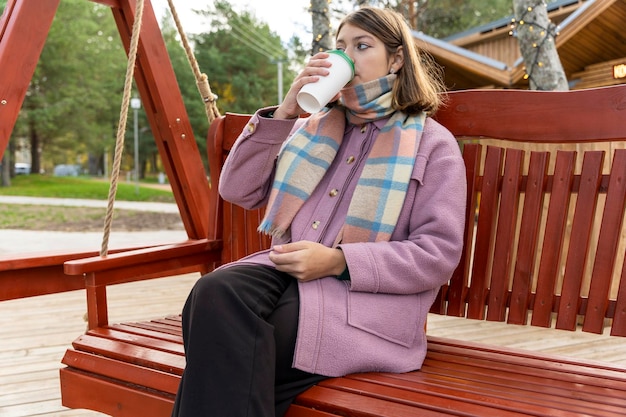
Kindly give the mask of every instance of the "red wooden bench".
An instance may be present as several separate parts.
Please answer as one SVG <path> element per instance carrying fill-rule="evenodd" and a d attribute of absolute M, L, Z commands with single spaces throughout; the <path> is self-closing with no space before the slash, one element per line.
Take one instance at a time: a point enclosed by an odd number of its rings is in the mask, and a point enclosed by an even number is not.
<path fill-rule="evenodd" d="M 459 266 L 431 309 L 433 313 L 477 319 L 598 333 L 609 327 L 612 337 L 626 337 L 626 287 L 623 232 L 626 197 L 626 85 L 569 92 L 498 90 L 451 92 L 448 105 L 436 117 L 455 134 L 463 148 L 469 189 L 464 253 Z M 73 408 L 86 408 L 117 416 L 168 416 L 185 362 L 181 337 L 180 319 L 175 309 L 163 318 L 145 322 L 112 324 L 107 321 L 106 286 L 138 279 L 192 265 L 204 270 L 267 246 L 268 242 L 256 233 L 260 212 L 244 210 L 220 200 L 215 191 L 222 161 L 250 116 L 229 114 L 214 121 L 207 136 L 213 186 L 210 190 L 209 237 L 166 247 L 152 248 L 65 262 L 65 274 L 85 277 L 89 315 L 89 331 L 77 338 L 65 355 L 60 373 L 63 405 Z M 301 394 L 287 413 L 289 417 L 337 416 L 571 416 L 575 415 L 622 416 L 626 414 L 626 368 L 598 362 L 560 357 L 430 336 L 427 357 L 421 370 L 404 374 L 368 373 L 329 379 Z"/>

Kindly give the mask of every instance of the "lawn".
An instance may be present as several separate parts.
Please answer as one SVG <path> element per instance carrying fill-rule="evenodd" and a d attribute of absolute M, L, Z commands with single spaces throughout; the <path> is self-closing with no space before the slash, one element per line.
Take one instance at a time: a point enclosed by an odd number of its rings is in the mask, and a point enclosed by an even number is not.
<path fill-rule="evenodd" d="M 44 197 L 90 199 L 107 200 L 110 186 L 108 181 L 86 177 L 57 177 L 41 175 L 20 175 L 12 178 L 10 187 L 0 187 L 0 195 Z M 116 200 L 127 201 L 174 202 L 174 198 L 171 191 L 157 188 L 150 184 L 139 183 L 139 188 L 134 183 L 120 182 L 117 187 Z"/>
<path fill-rule="evenodd" d="M 0 229 L 52 230 L 59 231 L 102 231 L 106 208 L 71 207 L 39 205 L 0 204 Z M 13 178 L 11 187 L 0 187 L 0 196 L 16 196 L 70 198 L 108 200 L 109 183 L 103 180 L 84 177 L 57 177 L 38 175 L 20 175 Z M 179 213 L 157 213 L 115 209 L 113 224 L 116 230 L 136 231 L 143 230 L 178 230 L 183 228 Z M 118 183 L 116 201 L 138 201 L 175 203 L 172 192 L 166 189 L 160 189 L 153 184 L 139 184 L 138 188 L 134 183 Z"/>

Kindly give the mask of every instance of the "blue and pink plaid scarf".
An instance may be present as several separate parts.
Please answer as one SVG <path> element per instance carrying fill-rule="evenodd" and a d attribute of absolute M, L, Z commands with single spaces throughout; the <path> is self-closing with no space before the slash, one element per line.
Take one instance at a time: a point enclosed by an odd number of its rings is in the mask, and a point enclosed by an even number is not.
<path fill-rule="evenodd" d="M 310 117 L 304 125 L 285 143 L 278 157 L 276 173 L 264 219 L 259 227 L 259 231 L 275 236 L 282 236 L 288 229 L 295 215 L 312 193 L 332 162 L 344 136 L 346 120 L 357 125 L 389 117 L 376 139 L 366 161 L 349 207 L 346 221 L 339 238 L 343 243 L 389 240 L 399 217 L 411 175 L 425 120 L 425 113 L 410 117 L 391 108 L 392 95 L 391 90 L 397 75 L 391 74 L 379 79 L 342 90 L 342 105 L 324 109 Z"/>

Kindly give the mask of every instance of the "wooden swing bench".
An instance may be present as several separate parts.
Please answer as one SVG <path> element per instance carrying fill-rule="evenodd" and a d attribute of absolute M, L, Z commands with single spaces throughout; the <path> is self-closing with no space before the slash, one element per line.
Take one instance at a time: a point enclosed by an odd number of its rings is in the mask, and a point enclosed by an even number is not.
<path fill-rule="evenodd" d="M 510 326 L 529 325 L 595 333 L 609 332 L 614 337 L 626 337 L 626 265 L 624 261 L 624 218 L 626 198 L 626 85 L 568 92 L 543 92 L 512 90 L 474 90 L 450 93 L 449 104 L 435 116 L 452 131 L 462 145 L 467 171 L 468 190 L 464 252 L 460 264 L 450 281 L 441 290 L 431 312 L 479 320 L 506 321 Z M 429 336 L 427 357 L 421 370 L 403 374 L 367 373 L 329 379 L 301 394 L 289 410 L 288 417 L 339 416 L 571 416 L 575 415 L 622 416 L 626 413 L 626 367 Z M 85 275 L 90 327 L 66 353 L 60 373 L 63 404 L 72 408 L 86 408 L 117 416 L 169 416 L 184 362 L 178 305 L 165 318 L 138 323 L 108 324 L 105 286 L 121 281 L 129 281 L 174 265 L 180 257 L 196 257 L 205 261 L 204 271 L 269 245 L 255 230 L 261 212 L 243 210 L 218 198 L 213 184 L 210 217 L 215 236 L 175 245 L 65 262 L 67 275 Z M 213 121 L 207 138 L 212 180 L 217 181 L 221 164 L 239 133 L 247 125 L 249 116 L 228 114 Z"/>
<path fill-rule="evenodd" d="M 463 146 L 469 189 L 464 253 L 459 267 L 432 307 L 432 313 L 482 320 L 503 321 L 508 326 L 528 325 L 596 333 L 609 332 L 614 337 L 626 337 L 626 286 L 623 238 L 626 186 L 626 132 L 626 84 L 614 87 L 567 92 L 467 91 L 450 93 L 449 105 L 437 114 L 437 119 L 450 129 Z M 28 255 L 0 259 L 0 300 L 79 289 L 87 291 L 88 329 L 66 353 L 60 373 L 62 400 L 67 407 L 91 409 L 115 416 L 169 416 L 184 362 L 178 305 L 166 317 L 140 323 L 107 323 L 106 286 L 194 271 L 203 273 L 270 244 L 255 231 L 261 213 L 246 211 L 220 200 L 216 190 L 221 164 L 236 137 L 248 122 L 248 116 L 229 114 L 212 122 L 208 137 L 210 187 L 154 12 L 148 1 L 144 14 L 135 80 L 189 240 L 169 245 L 112 251 L 103 259 L 93 251 Z M 405 374 L 371 373 L 329 379 L 301 394 L 288 412 L 289 417 L 350 416 L 456 416 L 563 415 L 624 416 L 626 408 L 626 368 L 598 362 L 554 356 L 431 336 L 423 369 Z M 9 0 L 0 21 L 0 147 L 5 148 L 60 1 Z M 110 7 L 127 51 L 135 13 L 135 0 L 92 0 Z"/>

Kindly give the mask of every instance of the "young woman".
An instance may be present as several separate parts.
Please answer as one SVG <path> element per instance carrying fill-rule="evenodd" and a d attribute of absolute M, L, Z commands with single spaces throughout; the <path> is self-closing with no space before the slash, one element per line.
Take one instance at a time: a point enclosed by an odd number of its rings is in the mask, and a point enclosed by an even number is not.
<path fill-rule="evenodd" d="M 401 16 L 389 10 L 366 7 L 347 15 L 338 28 L 336 46 L 354 60 L 355 78 L 337 95 L 337 101 L 305 120 L 295 98 L 300 88 L 329 73 L 328 53 L 315 54 L 294 81 L 281 106 L 258 110 L 238 139 L 225 164 L 219 186 L 221 196 L 248 209 L 268 205 L 261 230 L 274 236 L 272 248 L 225 266 L 201 278 L 194 287 L 183 310 L 183 332 L 187 363 L 174 408 L 173 416 L 283 416 L 295 396 L 325 378 L 367 371 L 406 372 L 420 368 L 427 350 L 423 324 L 437 291 L 450 277 L 459 260 L 462 243 L 466 189 L 464 165 L 455 139 L 447 130 L 429 117 L 440 105 L 441 84 L 415 46 L 408 26 Z"/>

